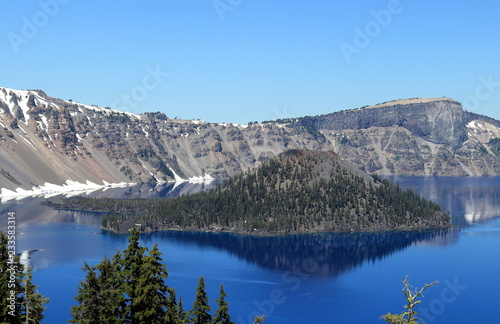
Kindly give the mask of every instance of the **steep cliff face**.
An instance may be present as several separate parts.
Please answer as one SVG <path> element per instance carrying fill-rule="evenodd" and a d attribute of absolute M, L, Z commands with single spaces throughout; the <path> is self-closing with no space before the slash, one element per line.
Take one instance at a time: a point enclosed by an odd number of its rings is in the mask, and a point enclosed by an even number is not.
<path fill-rule="evenodd" d="M 400 100 L 354 110 L 340 112 L 318 117 L 305 118 L 300 123 L 308 123 L 315 126 L 343 157 L 353 162 L 366 171 L 380 174 L 457 176 L 462 175 L 478 176 L 485 175 L 498 175 L 500 171 L 498 156 L 490 148 L 492 140 L 500 136 L 500 124 L 494 119 L 463 111 L 460 103 L 447 98 L 432 99 L 426 98 L 417 98 L 413 99 Z"/>
<path fill-rule="evenodd" d="M 448 98 L 402 100 L 320 116 L 260 124 L 242 125 L 207 123 L 202 121 L 172 119 L 161 113 L 149 113 L 138 115 L 53 98 L 38 90 L 29 91 L 0 88 L 0 186 L 3 196 L 11 190 L 41 188 L 48 183 L 54 184 L 93 183 L 100 185 L 109 183 L 126 182 L 202 180 L 232 176 L 255 166 L 260 162 L 289 149 L 333 150 L 362 169 L 380 174 L 437 175 L 500 175 L 500 166 L 498 158 L 500 147 L 495 139 L 500 138 L 500 121 L 463 111 L 459 103 Z"/>
<path fill-rule="evenodd" d="M 360 109 L 345 111 L 314 118 L 305 118 L 301 123 L 311 123 L 315 128 L 323 130 L 365 130 L 374 127 L 400 127 L 406 129 L 415 136 L 425 140 L 445 145 L 453 150 L 459 148 L 467 137 L 466 132 L 463 126 L 463 112 L 460 103 L 447 98 L 439 99 L 413 99 L 396 101 Z"/>

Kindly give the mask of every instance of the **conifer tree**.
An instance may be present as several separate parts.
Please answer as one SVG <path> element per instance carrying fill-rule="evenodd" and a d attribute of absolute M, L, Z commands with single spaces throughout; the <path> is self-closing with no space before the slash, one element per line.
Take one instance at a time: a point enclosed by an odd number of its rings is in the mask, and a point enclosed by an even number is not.
<path fill-rule="evenodd" d="M 71 309 L 72 319 L 70 322 L 77 323 L 101 323 L 112 324 L 125 322 L 125 302 L 122 287 L 122 283 L 119 274 L 120 267 L 117 263 L 116 256 L 112 262 L 109 258 L 105 257 L 101 263 L 94 267 L 90 267 L 86 262 L 83 270 L 87 272 L 86 279 L 80 283 L 78 295 L 74 298 L 80 303 Z"/>
<path fill-rule="evenodd" d="M 25 278 L 24 283 L 24 292 L 23 290 L 24 298 L 24 302 L 23 306 L 24 310 L 24 318 L 26 323 L 40 323 L 44 317 L 43 312 L 47 308 L 43 305 L 48 303 L 49 299 L 41 295 L 37 288 L 38 286 L 32 283 L 32 271 L 31 267 L 28 267 Z"/>
<path fill-rule="evenodd" d="M 149 255 L 144 257 L 142 263 L 142 271 L 137 281 L 135 300 L 131 301 L 137 310 L 134 315 L 137 319 L 139 323 L 164 323 L 164 319 L 166 315 L 169 302 L 167 295 L 169 291 L 165 281 L 168 277 L 166 266 L 161 263 L 161 254 L 156 243 L 153 248 L 149 251 Z"/>
<path fill-rule="evenodd" d="M 144 262 L 144 252 L 147 250 L 139 244 L 139 232 L 133 228 L 130 232 L 129 243 L 127 248 L 123 253 L 123 287 L 128 299 L 126 312 L 130 324 L 138 324 L 142 323 L 138 320 L 137 313 L 141 311 L 140 306 L 141 301 L 137 299 L 139 292 L 138 288 L 139 284 L 139 279 L 141 276 L 142 267 Z"/>
<path fill-rule="evenodd" d="M 124 318 L 124 314 L 125 302 L 122 290 L 122 283 L 118 274 L 120 267 L 117 263 L 116 258 L 112 261 L 106 256 L 103 261 L 95 267 L 98 272 L 97 277 L 97 286 L 99 297 L 99 302 L 98 306 L 99 310 L 99 318 L 102 323 L 122 323 L 122 319 Z"/>
<path fill-rule="evenodd" d="M 188 317 L 185 311 L 183 305 L 183 301 L 181 296 L 179 299 L 178 307 L 177 308 L 178 310 L 176 319 L 178 324 L 187 324 L 188 322 Z"/>
<path fill-rule="evenodd" d="M 206 324 L 212 322 L 212 317 L 210 314 L 210 310 L 211 310 L 206 292 L 205 291 L 205 283 L 202 275 L 199 280 L 198 285 L 196 289 L 196 295 L 192 310 L 189 312 L 190 316 L 190 322 L 194 324 Z"/>
<path fill-rule="evenodd" d="M 82 270 L 86 271 L 86 277 L 84 281 L 81 281 L 78 290 L 78 294 L 75 298 L 78 303 L 78 305 L 71 307 L 71 311 L 72 319 L 68 322 L 82 324 L 96 324 L 100 323 L 99 294 L 98 295 L 99 288 L 96 271 L 95 267 L 91 267 L 85 261 Z"/>
<path fill-rule="evenodd" d="M 176 295 L 175 289 L 169 287 L 168 292 L 169 292 L 167 308 L 164 319 L 164 323 L 178 323 L 177 317 L 178 317 L 179 308 L 177 304 Z"/>
<path fill-rule="evenodd" d="M 215 316 L 213 322 L 215 324 L 235 324 L 230 319 L 228 303 L 225 300 L 226 294 L 224 291 L 224 286 L 225 285 L 221 284 L 220 289 L 220 294 L 219 299 L 216 300 L 218 304 L 218 308 L 216 311 Z"/>

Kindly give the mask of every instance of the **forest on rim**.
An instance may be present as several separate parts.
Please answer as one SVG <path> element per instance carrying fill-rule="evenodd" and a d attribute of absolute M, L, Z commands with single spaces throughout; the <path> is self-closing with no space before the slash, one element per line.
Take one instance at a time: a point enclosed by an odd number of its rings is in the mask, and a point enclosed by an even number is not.
<path fill-rule="evenodd" d="M 127 232 L 130 227 L 138 226 L 144 231 L 152 231 L 174 229 L 205 230 L 257 234 L 284 234 L 318 232 L 345 232 L 442 228 L 450 227 L 450 215 L 442 211 L 438 204 L 423 198 L 409 190 L 405 191 L 388 180 L 375 176 L 369 176 L 342 159 L 336 153 L 291 150 L 263 163 L 258 168 L 229 179 L 214 189 L 171 199 L 102 199 L 79 197 L 70 198 L 50 204 L 55 209 L 67 209 L 106 213 L 103 218 L 103 228 L 117 232 Z"/>

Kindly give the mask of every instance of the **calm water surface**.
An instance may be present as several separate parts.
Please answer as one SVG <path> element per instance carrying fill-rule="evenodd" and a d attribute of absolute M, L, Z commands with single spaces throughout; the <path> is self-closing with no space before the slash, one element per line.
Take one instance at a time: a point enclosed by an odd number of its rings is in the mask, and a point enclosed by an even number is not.
<path fill-rule="evenodd" d="M 168 284 L 181 295 L 187 309 L 192 304 L 197 280 L 201 274 L 205 277 L 208 293 L 215 308 L 219 285 L 224 282 L 233 319 L 238 323 L 251 323 L 250 319 L 256 314 L 267 314 L 265 323 L 383 323 L 378 317 L 388 312 L 402 312 L 405 299 L 401 292 L 401 281 L 407 274 L 416 288 L 435 280 L 441 281 L 438 285 L 427 290 L 420 308 L 420 315 L 428 323 L 500 323 L 497 314 L 500 307 L 500 300 L 497 295 L 500 290 L 499 270 L 500 266 L 500 178 L 439 178 L 397 177 L 392 179 L 400 184 L 436 201 L 453 215 L 454 229 L 447 231 L 333 234 L 299 235 L 274 238 L 258 238 L 238 235 L 178 232 L 164 232 L 141 235 L 142 244 L 150 247 L 157 241 L 169 272 Z M 70 317 L 69 312 L 80 280 L 85 278 L 81 269 L 84 260 L 91 264 L 99 263 L 105 255 L 110 256 L 127 245 L 127 237 L 101 231 L 98 227 L 100 221 L 98 216 L 73 212 L 55 212 L 40 204 L 43 199 L 30 198 L 17 201 L 2 202 L 1 229 L 6 227 L 6 211 L 17 212 L 18 233 L 16 242 L 18 251 L 44 249 L 31 255 L 30 264 L 35 268 L 34 280 L 42 293 L 52 299 L 47 309 L 45 323 L 65 323 Z M 109 190 L 103 193 L 92 193 L 98 196 L 174 196 L 179 193 L 199 190 L 200 186 L 167 187 Z"/>

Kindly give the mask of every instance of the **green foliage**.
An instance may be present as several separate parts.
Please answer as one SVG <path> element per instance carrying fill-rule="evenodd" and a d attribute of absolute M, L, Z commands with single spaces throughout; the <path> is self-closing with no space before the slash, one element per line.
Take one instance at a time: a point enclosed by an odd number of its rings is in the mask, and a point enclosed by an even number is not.
<path fill-rule="evenodd" d="M 137 321 L 139 316 L 137 313 L 141 310 L 142 302 L 138 286 L 141 279 L 141 272 L 143 264 L 144 255 L 147 249 L 139 244 L 139 232 L 133 229 L 130 234 L 128 247 L 123 253 L 122 265 L 123 273 L 123 279 L 122 283 L 124 291 L 127 295 L 128 300 L 126 312 L 131 323 L 140 323 Z"/>
<path fill-rule="evenodd" d="M 72 307 L 71 310 L 72 320 L 70 320 L 71 323 L 98 324 L 101 320 L 101 310 L 99 306 L 101 298 L 100 297 L 101 292 L 99 291 L 97 275 L 95 271 L 95 267 L 91 267 L 85 262 L 82 270 L 87 272 L 85 281 L 82 281 L 78 290 L 78 294 L 75 298 L 80 304 Z"/>
<path fill-rule="evenodd" d="M 163 320 L 166 315 L 166 310 L 169 305 L 175 310 L 175 302 L 168 299 L 168 294 L 171 290 L 166 286 L 165 281 L 168 277 L 168 274 L 165 265 L 162 264 L 161 254 L 158 249 L 157 244 L 149 251 L 149 255 L 144 257 L 142 265 L 142 272 L 136 288 L 137 292 L 137 296 L 135 304 L 138 310 L 136 314 L 139 323 L 163 323 Z"/>
<path fill-rule="evenodd" d="M 174 199 L 97 199 L 77 197 L 66 200 L 61 208 L 109 212 L 114 213 L 103 217 L 103 227 L 117 231 L 123 231 L 123 224 L 141 223 L 143 228 L 153 230 L 176 229 L 181 228 L 211 230 L 223 230 L 244 233 L 272 232 L 282 234 L 312 232 L 342 232 L 392 230 L 427 228 L 444 228 L 450 226 L 450 216 L 442 211 L 438 204 L 424 199 L 411 191 L 404 191 L 390 181 L 377 177 L 372 178 L 347 165 L 332 153 L 296 151 L 282 154 L 276 158 L 264 163 L 257 169 L 230 179 L 215 189 L 190 195 L 184 195 Z"/>
<path fill-rule="evenodd" d="M 15 231 L 8 231 L 8 237 L 0 230 L 0 269 L 3 269 L 0 273 L 0 323 L 41 323 L 44 317 L 43 312 L 46 308 L 44 305 L 50 301 L 38 292 L 37 285 L 32 283 L 32 271 L 29 267 L 24 274 L 24 267 L 20 262 L 18 257 L 14 255 L 14 250 L 9 242 L 13 242 L 11 236 L 15 235 Z"/>
<path fill-rule="evenodd" d="M 404 287 L 402 291 L 405 296 L 407 303 L 404 307 L 407 310 L 400 314 L 393 314 L 389 313 L 380 317 L 388 323 L 399 324 L 418 324 L 419 318 L 417 317 L 418 313 L 414 310 L 415 306 L 422 302 L 418 298 L 423 294 L 424 290 L 438 283 L 437 281 L 424 285 L 420 290 L 411 286 L 408 280 L 408 276 L 403 279 L 403 283 Z"/>
<path fill-rule="evenodd" d="M 103 261 L 96 266 L 91 266 L 85 263 L 83 269 L 86 273 L 86 279 L 81 282 L 75 300 L 79 303 L 71 308 L 72 323 L 98 324 L 107 323 L 125 323 L 129 324 L 140 323 L 165 323 L 176 324 L 199 323 L 211 323 L 209 300 L 205 291 L 205 283 L 201 276 L 196 293 L 196 299 L 193 305 L 193 309 L 188 312 L 189 318 L 183 307 L 182 298 L 177 302 L 175 290 L 167 286 L 166 281 L 168 274 L 166 267 L 162 262 L 161 254 L 156 243 L 151 250 L 139 244 L 139 234 L 136 230 L 132 230 L 129 239 L 129 245 L 122 254 L 119 250 L 112 259 L 105 257 Z M 220 309 L 216 314 L 216 318 L 221 318 L 220 323 L 232 323 L 228 311 L 228 305 L 224 299 L 226 295 L 221 289 Z"/>
<path fill-rule="evenodd" d="M 25 314 L 25 319 L 26 323 L 41 323 L 44 317 L 43 312 L 46 309 L 45 304 L 49 303 L 49 299 L 43 296 L 37 289 L 38 286 L 32 283 L 32 271 L 31 267 L 28 267 L 25 278 L 23 282 L 24 286 L 24 302 L 23 306 Z"/>
<path fill-rule="evenodd" d="M 210 312 L 211 308 L 209 304 L 208 298 L 205 291 L 205 283 L 203 277 L 200 277 L 199 280 L 198 285 L 196 289 L 196 296 L 194 301 L 192 310 L 189 313 L 190 323 L 197 324 L 204 324 L 211 323 L 212 317 L 209 312 Z"/>
<path fill-rule="evenodd" d="M 218 304 L 218 308 L 216 311 L 213 321 L 214 324 L 233 324 L 235 323 L 231 321 L 228 311 L 229 307 L 228 309 L 229 304 L 225 301 L 226 293 L 224 292 L 224 288 L 223 283 L 220 287 L 220 295 L 218 300 L 216 300 Z"/>

